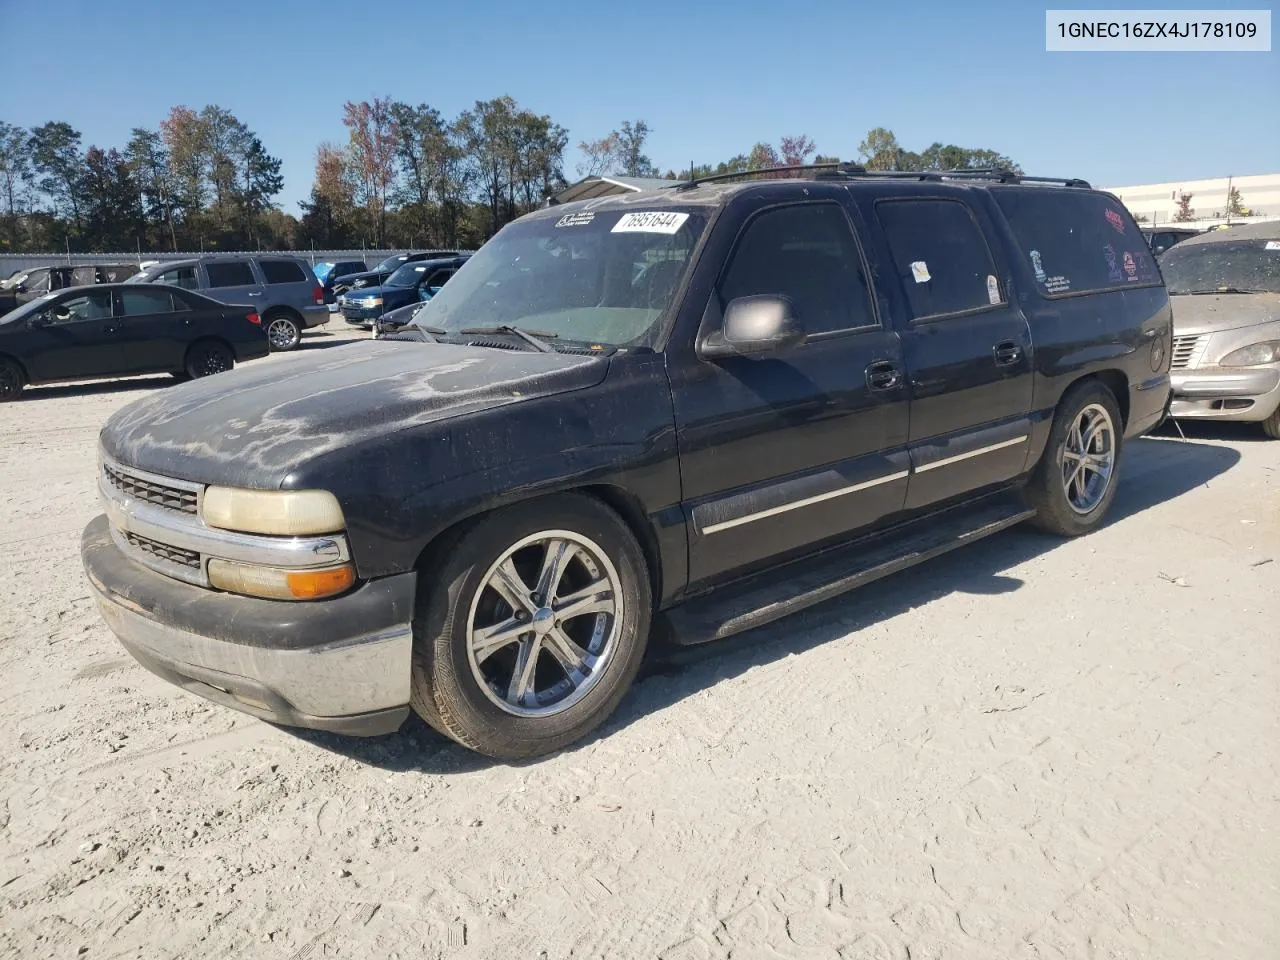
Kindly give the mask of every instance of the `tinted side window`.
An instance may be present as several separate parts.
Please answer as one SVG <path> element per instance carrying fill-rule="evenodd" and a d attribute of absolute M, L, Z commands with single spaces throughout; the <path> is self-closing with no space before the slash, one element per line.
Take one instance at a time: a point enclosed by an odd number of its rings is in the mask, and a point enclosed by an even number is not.
<path fill-rule="evenodd" d="M 221 261 L 206 263 L 206 269 L 210 288 L 245 286 L 254 285 L 256 281 L 248 263 L 243 261 Z"/>
<path fill-rule="evenodd" d="M 876 204 L 877 216 L 885 232 L 895 269 L 904 287 L 914 320 L 980 309 L 1003 301 L 997 272 L 984 236 L 967 205 L 959 201 L 940 199 L 885 200 Z"/>
<path fill-rule="evenodd" d="M 1121 288 L 1133 285 L 1161 283 L 1150 247 L 1130 215 L 1119 203 L 1099 194 L 1069 189 L 992 188 L 992 195 L 1008 220 L 1041 292 L 1049 296 Z"/>
<path fill-rule="evenodd" d="M 277 284 L 305 282 L 307 278 L 299 264 L 291 261 L 279 260 L 259 260 L 259 266 L 268 284 Z"/>
<path fill-rule="evenodd" d="M 182 267 L 165 271 L 158 276 L 154 282 L 167 284 L 193 290 L 198 289 L 199 285 L 194 267 Z"/>
<path fill-rule="evenodd" d="M 862 270 L 856 243 L 844 211 L 835 203 L 816 203 L 770 209 L 754 217 L 741 236 L 719 288 L 722 308 L 735 298 L 764 294 L 784 295 L 794 302 L 800 324 L 811 335 L 875 324 L 867 282 Z"/>
<path fill-rule="evenodd" d="M 121 289 L 121 300 L 124 316 L 138 316 L 169 313 L 175 312 L 175 298 L 170 294 L 157 291 L 144 290 L 140 291 Z M 177 309 L 186 309 L 180 305 Z"/>
<path fill-rule="evenodd" d="M 111 294 L 108 290 L 70 298 L 52 306 L 48 312 L 51 324 L 60 325 L 102 319 L 112 318 Z"/>

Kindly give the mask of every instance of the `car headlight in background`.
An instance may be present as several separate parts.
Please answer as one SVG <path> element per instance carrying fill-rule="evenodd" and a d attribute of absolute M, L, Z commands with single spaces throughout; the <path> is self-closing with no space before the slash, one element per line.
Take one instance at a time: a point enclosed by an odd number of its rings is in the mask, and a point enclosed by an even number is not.
<path fill-rule="evenodd" d="M 299 536 L 341 532 L 346 527 L 341 508 L 334 494 L 320 490 L 296 491 L 283 490 L 269 491 L 210 486 L 202 493 L 201 514 L 205 523 L 212 527 L 242 532 L 287 536 Z"/>
<path fill-rule="evenodd" d="M 379 307 L 383 305 L 383 299 L 380 297 L 371 297 L 358 300 L 359 305 L 366 308 Z"/>
<path fill-rule="evenodd" d="M 1236 350 L 1228 354 L 1219 361 L 1220 366 L 1248 366 L 1265 364 L 1280 361 L 1280 341 L 1268 341 L 1250 345 Z"/>

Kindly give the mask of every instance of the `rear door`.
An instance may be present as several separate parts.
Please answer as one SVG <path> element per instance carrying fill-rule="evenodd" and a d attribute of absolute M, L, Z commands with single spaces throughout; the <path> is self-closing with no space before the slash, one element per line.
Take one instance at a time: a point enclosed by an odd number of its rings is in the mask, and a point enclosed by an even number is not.
<path fill-rule="evenodd" d="M 906 312 L 902 341 L 911 398 L 909 446 L 912 472 L 906 500 L 907 510 L 923 507 L 1009 480 L 1021 473 L 1027 455 L 1033 394 L 1032 345 L 1028 321 L 1008 296 L 1008 272 L 983 229 L 985 213 L 960 194 L 929 197 L 901 195 L 877 200 L 872 210 L 888 255 L 886 271 L 896 274 L 899 302 Z"/>
<path fill-rule="evenodd" d="M 881 322 L 867 265 L 855 233 L 844 188 L 810 186 L 809 199 L 763 206 L 756 198 L 744 196 L 722 214 L 715 230 L 734 230 L 733 250 L 715 285 L 700 337 L 716 329 L 730 300 L 759 293 L 790 297 L 809 340 L 799 347 L 764 356 L 709 359 L 669 353 L 689 542 L 690 582 L 696 585 L 770 563 L 824 541 L 843 537 L 901 511 L 907 485 L 908 402 L 899 336 Z"/>
<path fill-rule="evenodd" d="M 138 372 L 177 371 L 183 368 L 186 342 L 190 339 L 190 311 L 182 300 L 167 291 L 127 285 L 118 288 L 116 296 L 116 339 L 127 351 Z"/>
<path fill-rule="evenodd" d="M 204 275 L 203 293 L 222 303 L 255 305 L 263 311 L 264 286 L 253 270 L 249 260 L 245 259 L 207 260 L 200 267 Z"/>

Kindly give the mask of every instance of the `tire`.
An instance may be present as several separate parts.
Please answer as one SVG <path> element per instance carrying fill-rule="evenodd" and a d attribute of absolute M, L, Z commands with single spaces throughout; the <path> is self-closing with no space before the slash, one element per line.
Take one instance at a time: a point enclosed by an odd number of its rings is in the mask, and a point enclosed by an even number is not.
<path fill-rule="evenodd" d="M 296 349 L 301 340 L 302 334 L 301 326 L 293 319 L 283 314 L 276 314 L 266 318 L 267 334 L 270 350 L 274 352 L 286 352 Z"/>
<path fill-rule="evenodd" d="M 188 350 L 184 367 L 185 377 L 194 379 L 229 371 L 234 368 L 234 356 L 227 344 L 214 340 L 201 340 L 193 344 Z"/>
<path fill-rule="evenodd" d="M 14 401 L 20 398 L 26 382 L 23 370 L 14 361 L 0 358 L 0 402 Z"/>
<path fill-rule="evenodd" d="M 1086 380 L 1070 388 L 1059 403 L 1045 450 L 1025 490 L 1026 500 L 1038 512 L 1030 523 L 1045 531 L 1062 536 L 1073 537 L 1089 533 L 1101 524 L 1115 495 L 1123 443 L 1123 423 L 1115 397 L 1105 385 L 1095 380 Z M 1087 464 L 1077 475 L 1075 467 L 1083 458 Z M 1081 456 L 1082 445 L 1087 452 Z"/>
<path fill-rule="evenodd" d="M 609 717 L 638 675 L 650 627 L 652 595 L 644 556 L 633 534 L 618 516 L 594 499 L 581 494 L 560 494 L 496 511 L 479 519 L 444 546 L 439 563 L 422 573 L 415 620 L 411 705 L 429 725 L 470 749 L 494 758 L 513 759 L 548 754 L 580 739 Z M 473 648 L 475 632 L 503 626 L 481 651 Z M 573 596 L 585 610 L 563 618 L 557 614 Z"/>
<path fill-rule="evenodd" d="M 1277 409 L 1266 419 L 1261 424 L 1264 434 L 1271 439 L 1280 439 L 1280 409 Z"/>

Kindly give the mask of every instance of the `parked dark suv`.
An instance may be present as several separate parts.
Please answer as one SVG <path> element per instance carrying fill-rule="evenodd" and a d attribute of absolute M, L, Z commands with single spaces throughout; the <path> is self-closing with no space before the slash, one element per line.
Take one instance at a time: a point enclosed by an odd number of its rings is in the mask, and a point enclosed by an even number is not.
<path fill-rule="evenodd" d="M 100 490 L 107 513 L 87 526 L 82 549 L 89 580 L 108 624 L 143 665 L 191 691 L 271 721 L 359 734 L 393 731 L 411 709 L 456 741 L 495 757 L 539 755 L 577 740 L 610 715 L 636 676 L 654 623 L 680 644 L 714 640 L 763 624 L 1025 520 L 1065 537 L 1095 530 L 1115 496 L 1124 443 L 1162 422 L 1170 400 L 1170 304 L 1149 247 L 1120 201 L 1079 181 L 1044 181 L 999 173 L 873 175 L 853 167 L 821 167 L 808 178 L 706 182 L 544 208 L 501 229 L 398 334 L 297 358 L 287 370 L 248 368 L 137 401 L 114 414 L 102 430 Z"/>

